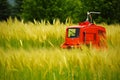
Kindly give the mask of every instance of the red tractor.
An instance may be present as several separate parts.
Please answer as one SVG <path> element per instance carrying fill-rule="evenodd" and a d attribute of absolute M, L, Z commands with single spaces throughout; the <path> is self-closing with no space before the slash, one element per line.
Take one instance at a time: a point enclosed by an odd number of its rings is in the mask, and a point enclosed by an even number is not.
<path fill-rule="evenodd" d="M 104 27 L 96 25 L 97 24 L 94 24 L 92 19 L 91 14 L 100 14 L 100 12 L 87 12 L 87 17 L 86 21 L 79 23 L 79 25 L 75 26 L 70 26 L 66 29 L 66 33 L 65 42 L 60 46 L 63 48 L 79 48 L 82 46 L 80 45 L 85 45 L 89 46 L 91 45 L 97 47 L 106 47 L 106 31 Z"/>

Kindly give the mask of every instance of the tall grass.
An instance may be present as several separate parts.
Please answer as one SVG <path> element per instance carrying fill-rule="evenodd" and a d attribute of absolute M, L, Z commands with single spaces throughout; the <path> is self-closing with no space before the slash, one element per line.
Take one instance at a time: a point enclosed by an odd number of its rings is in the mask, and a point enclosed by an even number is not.
<path fill-rule="evenodd" d="M 68 50 L 59 48 L 60 45 L 63 41 L 64 43 L 65 31 L 67 25 L 68 27 L 69 23 L 63 24 L 58 21 L 60 20 L 54 20 L 54 24 L 53 25 L 49 24 L 49 22 L 42 21 L 40 22 L 34 21 L 34 23 L 28 22 L 29 23 L 24 23 L 21 21 L 16 20 L 18 19 L 11 20 L 13 19 L 8 19 L 7 23 L 6 21 L 0 22 L 0 80 L 119 80 L 120 78 L 120 57 L 119 59 L 120 53 L 120 49 L 119 51 L 120 43 L 120 34 L 119 36 L 120 30 L 120 25 L 118 24 L 111 25 L 103 24 L 99 24 L 105 27 L 107 31 L 107 40 L 108 48 L 106 49 L 102 49 L 88 48 L 86 46 L 82 46 L 82 50 L 78 49 L 74 49 Z"/>
<path fill-rule="evenodd" d="M 0 45 L 6 48 L 15 47 L 13 48 L 18 48 L 22 47 L 26 48 L 33 47 L 49 47 L 53 46 L 54 43 L 55 46 L 59 46 L 63 41 L 64 36 L 65 32 L 65 27 L 66 27 L 65 25 L 60 23 L 58 20 L 54 20 L 54 21 L 53 25 L 49 24 L 49 22 L 46 23 L 45 21 L 41 21 L 41 22 L 34 21 L 34 23 L 31 22 L 25 23 L 24 24 L 22 20 L 21 22 L 16 19 L 12 20 L 10 17 L 7 22 L 0 22 L 0 41 L 1 39 L 0 43 L 1 43 Z"/>

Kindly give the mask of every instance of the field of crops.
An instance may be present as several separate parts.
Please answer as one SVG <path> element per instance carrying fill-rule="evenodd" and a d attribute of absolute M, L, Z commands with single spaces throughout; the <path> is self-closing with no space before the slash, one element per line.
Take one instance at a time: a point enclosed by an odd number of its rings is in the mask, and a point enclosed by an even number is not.
<path fill-rule="evenodd" d="M 59 20 L 54 20 L 54 22 L 52 26 L 49 22 L 42 21 L 40 22 L 34 21 L 34 23 L 29 22 L 27 23 L 23 23 L 23 21 L 19 21 L 16 19 L 12 20 L 10 17 L 7 21 L 4 21 L 0 22 L 0 80 L 120 80 L 120 34 L 120 24 L 109 25 L 102 23 L 104 24 L 98 24 L 105 27 L 107 31 L 107 42 L 108 48 L 106 49 L 96 49 L 91 47 L 89 48 L 85 47 L 87 46 L 82 46 L 82 50 L 80 49 L 69 49 L 71 50 L 65 49 L 61 49 L 60 46 L 64 41 L 65 33 L 66 26 L 73 25 L 68 19 L 64 25 L 62 22 L 61 24 Z"/>

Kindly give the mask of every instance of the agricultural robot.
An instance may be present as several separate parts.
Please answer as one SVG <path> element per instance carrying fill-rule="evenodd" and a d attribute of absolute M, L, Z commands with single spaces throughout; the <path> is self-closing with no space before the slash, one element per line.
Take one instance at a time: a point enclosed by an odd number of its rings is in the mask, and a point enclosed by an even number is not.
<path fill-rule="evenodd" d="M 80 48 L 82 44 L 83 45 L 89 46 L 91 45 L 97 47 L 97 48 L 102 47 L 106 47 L 106 31 L 104 27 L 100 26 L 97 25 L 93 23 L 92 17 L 91 14 L 100 14 L 100 12 L 87 12 L 87 17 L 86 21 L 78 23 L 80 24 L 76 26 L 71 26 L 67 27 L 66 32 L 65 42 L 60 46 L 63 48 Z"/>

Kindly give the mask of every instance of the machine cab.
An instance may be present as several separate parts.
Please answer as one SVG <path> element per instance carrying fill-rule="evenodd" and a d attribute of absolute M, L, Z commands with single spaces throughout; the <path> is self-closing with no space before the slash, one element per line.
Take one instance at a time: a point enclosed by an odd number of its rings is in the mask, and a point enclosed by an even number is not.
<path fill-rule="evenodd" d="M 81 45 L 85 45 L 89 46 L 91 43 L 93 46 L 100 47 L 105 46 L 106 42 L 105 39 L 106 41 L 106 32 L 104 27 L 95 25 L 96 24 L 91 24 L 90 22 L 86 21 L 84 23 L 83 21 L 80 25 L 76 26 L 71 26 L 66 29 L 66 34 L 65 41 L 62 45 L 61 47 L 64 48 L 70 48 L 75 47 L 77 48 L 81 46 Z"/>
<path fill-rule="evenodd" d="M 87 13 L 88 15 L 86 21 L 79 23 L 79 25 L 75 26 L 70 26 L 66 29 L 66 33 L 65 42 L 60 46 L 63 48 L 70 48 L 75 47 L 77 48 L 84 44 L 85 45 L 89 46 L 91 44 L 96 47 L 106 47 L 106 31 L 104 27 L 96 25 L 92 23 L 92 19 L 89 20 L 89 18 L 91 18 L 90 14 L 93 13 L 94 13 L 96 12 L 91 12 L 91 13 Z"/>

